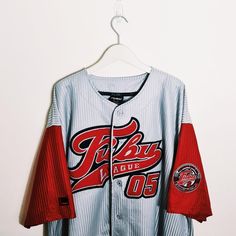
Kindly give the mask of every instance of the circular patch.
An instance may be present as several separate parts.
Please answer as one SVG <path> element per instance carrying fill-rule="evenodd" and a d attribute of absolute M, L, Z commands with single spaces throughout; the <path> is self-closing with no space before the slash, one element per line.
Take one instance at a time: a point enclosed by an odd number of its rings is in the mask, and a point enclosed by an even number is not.
<path fill-rule="evenodd" d="M 180 166 L 175 172 L 173 178 L 174 183 L 177 189 L 183 192 L 191 192 L 195 190 L 196 190 L 199 185 L 201 176 L 200 177 L 200 173 L 196 166 L 195 166 L 191 164 L 187 163 L 185 164 Z"/>

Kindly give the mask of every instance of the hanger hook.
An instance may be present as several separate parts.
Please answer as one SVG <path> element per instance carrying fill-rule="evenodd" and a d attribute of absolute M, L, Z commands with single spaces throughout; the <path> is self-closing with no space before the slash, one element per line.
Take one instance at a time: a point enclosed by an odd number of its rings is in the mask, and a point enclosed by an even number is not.
<path fill-rule="evenodd" d="M 119 34 L 114 27 L 113 23 L 115 18 L 121 18 L 119 17 L 123 18 L 128 24 L 128 21 L 125 17 L 120 15 L 115 15 L 117 16 L 113 16 L 111 20 L 111 27 L 113 30 L 117 35 L 117 43 L 120 44 L 120 35 Z"/>

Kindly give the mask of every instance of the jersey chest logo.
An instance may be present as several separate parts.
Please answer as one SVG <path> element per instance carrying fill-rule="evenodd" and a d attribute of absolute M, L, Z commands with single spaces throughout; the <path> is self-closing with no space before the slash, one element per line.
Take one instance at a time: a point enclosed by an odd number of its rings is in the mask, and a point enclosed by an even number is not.
<path fill-rule="evenodd" d="M 153 172 L 148 175 L 141 172 L 143 171 L 147 171 L 160 163 L 162 155 L 162 150 L 160 146 L 162 140 L 145 142 L 142 142 L 144 135 L 139 129 L 140 127 L 139 122 L 136 118 L 132 117 L 126 125 L 113 127 L 113 140 L 111 140 L 111 126 L 96 126 L 81 130 L 73 135 L 69 142 L 70 149 L 74 154 L 80 157 L 80 161 L 74 166 L 69 168 L 70 176 L 72 182 L 72 192 L 74 193 L 83 190 L 93 188 L 103 187 L 106 182 L 110 177 L 109 172 L 110 168 L 109 163 L 111 147 L 112 144 L 112 173 L 113 179 L 124 176 L 129 176 L 125 190 L 125 196 L 135 198 L 144 197 L 151 197 L 156 194 L 160 172 Z M 118 145 L 121 140 L 123 141 L 120 146 Z"/>

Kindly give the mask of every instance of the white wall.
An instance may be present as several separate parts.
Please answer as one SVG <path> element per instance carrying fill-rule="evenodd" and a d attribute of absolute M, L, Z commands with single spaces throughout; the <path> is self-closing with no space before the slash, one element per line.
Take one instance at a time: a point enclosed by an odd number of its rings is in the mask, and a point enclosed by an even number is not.
<path fill-rule="evenodd" d="M 0 131 L 1 159 L 0 171 L 1 175 L 0 208 L 0 235 L 9 236 L 42 235 L 42 226 L 37 226 L 27 230 L 17 222 L 29 174 L 42 133 L 50 100 L 52 84 L 64 76 L 91 64 L 99 57 L 105 48 L 116 40 L 115 34 L 111 31 L 109 22 L 114 13 L 113 8 L 113 1 L 107 0 L 98 1 L 58 0 L 42 1 L 24 0 L 1 1 L 0 14 L 0 94 L 1 114 Z M 124 14 L 130 23 L 122 25 L 121 41 L 130 47 L 142 61 L 174 75 L 184 81 L 188 90 L 189 106 L 196 133 L 208 183 L 214 216 L 202 224 L 195 222 L 195 236 L 209 236 L 234 235 L 236 206 L 235 201 L 236 195 L 235 186 L 236 144 L 235 146 L 236 122 L 236 62 L 235 1 L 205 0 L 192 1 L 188 0 L 177 0 L 162 1 L 150 0 L 140 1 L 130 0 L 124 2 Z"/>

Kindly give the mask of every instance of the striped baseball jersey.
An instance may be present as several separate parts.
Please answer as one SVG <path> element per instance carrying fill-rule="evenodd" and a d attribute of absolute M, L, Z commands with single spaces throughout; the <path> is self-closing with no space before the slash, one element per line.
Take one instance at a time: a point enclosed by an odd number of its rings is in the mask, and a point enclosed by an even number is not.
<path fill-rule="evenodd" d="M 36 159 L 35 170 L 24 218 L 22 225 L 27 228 L 41 224 L 45 224 L 49 236 L 193 236 L 193 220 L 204 222 L 212 213 L 208 190 L 200 153 L 194 129 L 188 107 L 186 89 L 184 82 L 175 76 L 151 66 L 151 71 L 136 75 L 124 76 L 100 76 L 88 73 L 85 67 L 59 80 L 53 85 L 51 103 L 48 111 L 46 124 Z"/>

